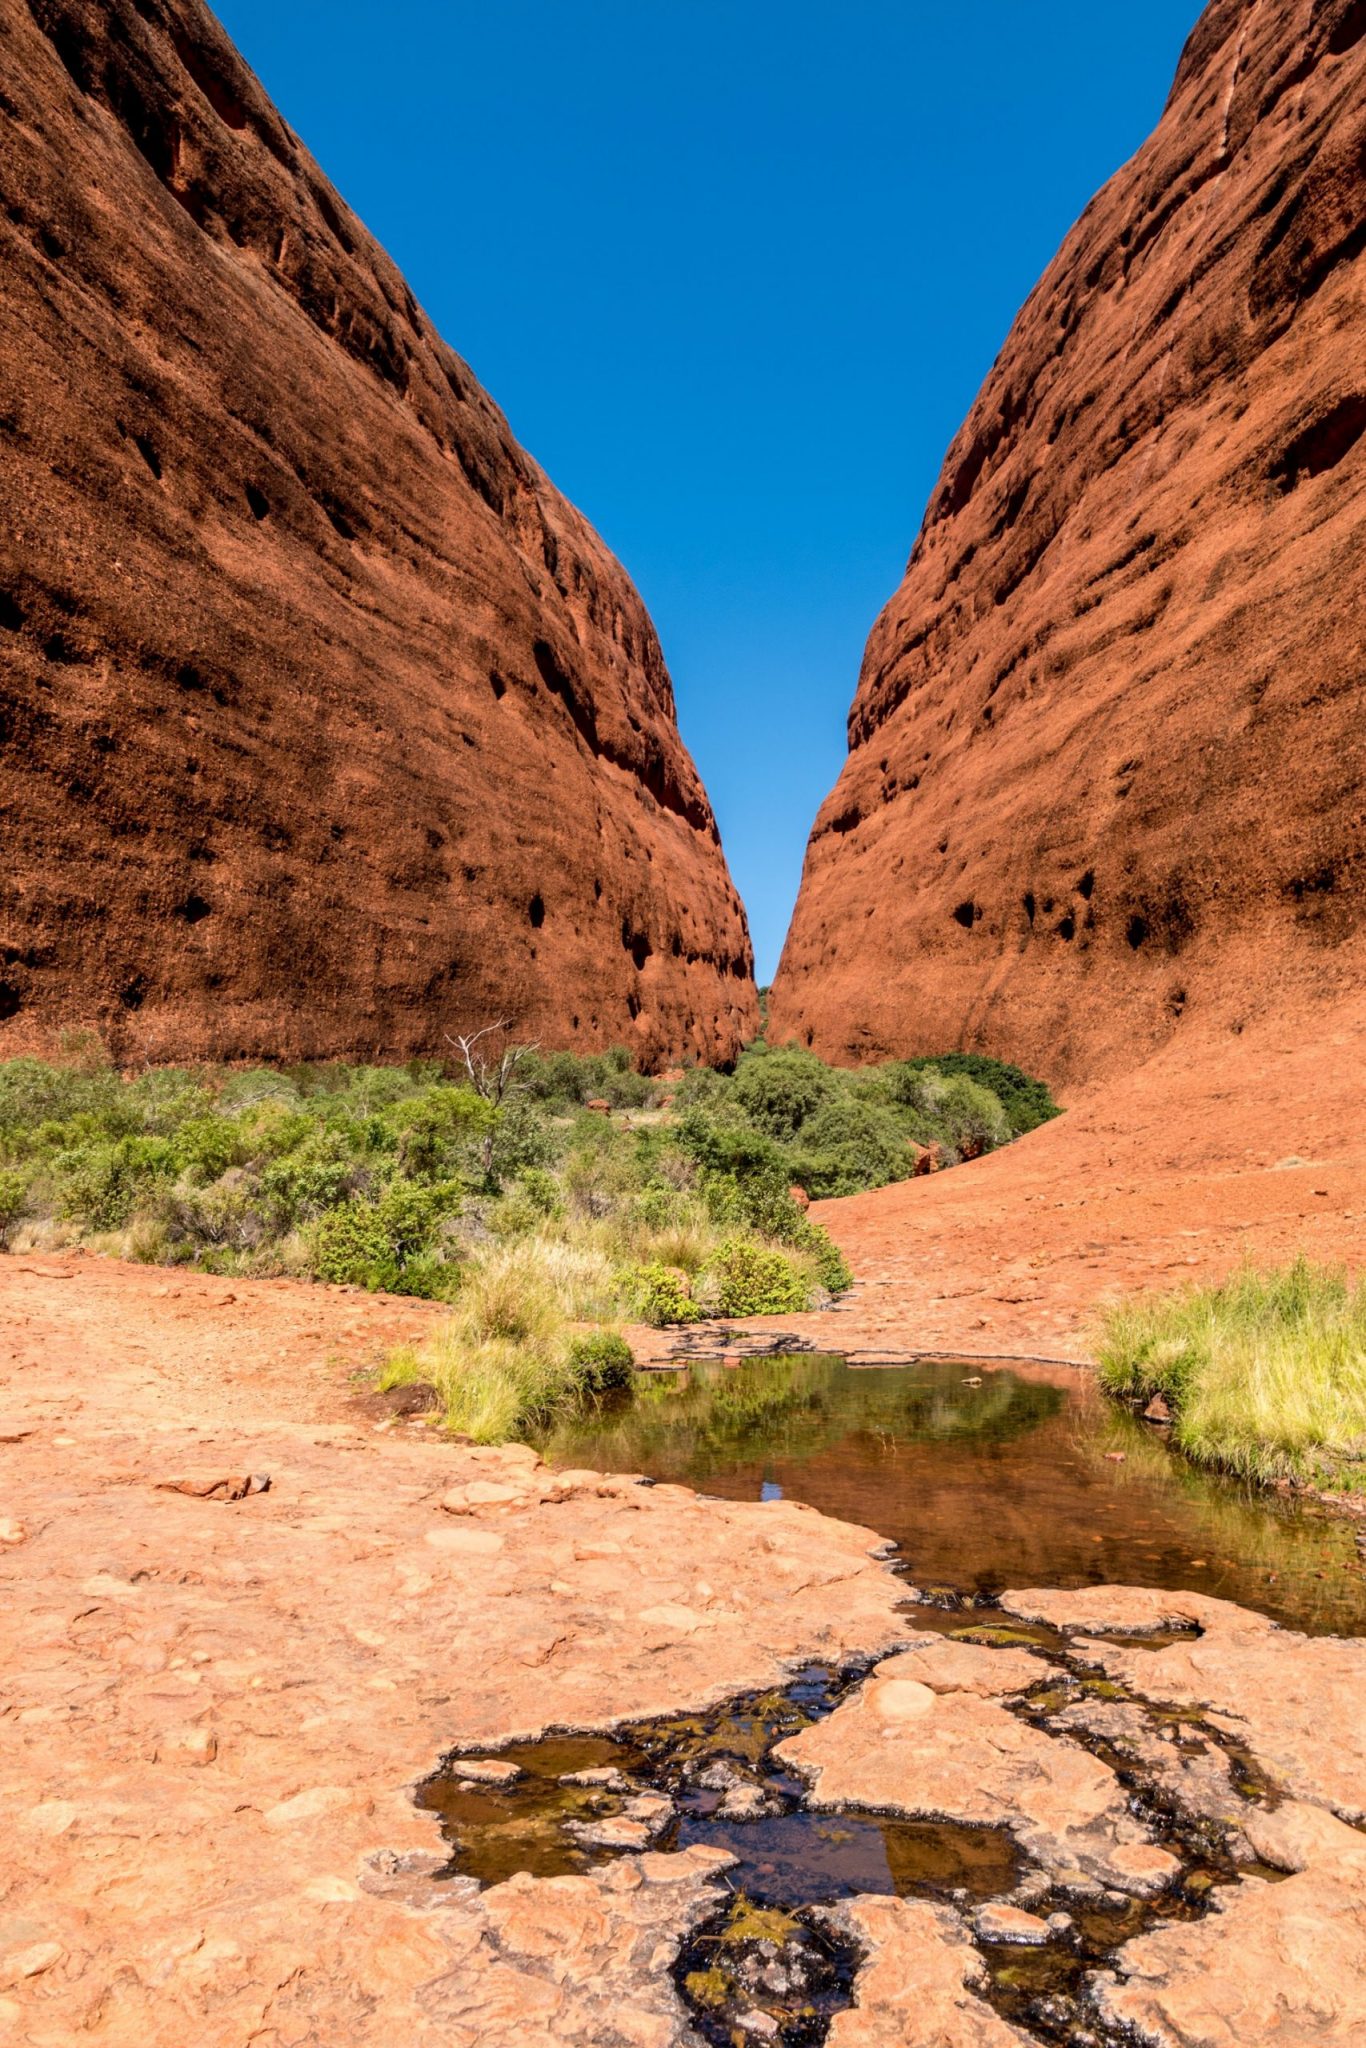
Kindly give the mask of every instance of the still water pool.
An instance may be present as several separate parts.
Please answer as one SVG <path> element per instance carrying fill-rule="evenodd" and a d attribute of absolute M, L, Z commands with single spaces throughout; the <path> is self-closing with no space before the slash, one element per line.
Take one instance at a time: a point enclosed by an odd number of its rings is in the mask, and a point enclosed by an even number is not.
<path fill-rule="evenodd" d="M 1190 1589 L 1235 1601 L 1307 1633 L 1366 1633 L 1366 1573 L 1352 1526 L 1313 1507 L 1195 1471 L 1169 1451 L 1160 1433 L 1107 1402 L 1086 1373 L 1075 1369 L 935 1360 L 896 1366 L 852 1367 L 836 1356 L 790 1355 L 728 1365 L 697 1363 L 639 1376 L 635 1393 L 540 1438 L 538 1448 L 555 1464 L 640 1473 L 732 1499 L 790 1498 L 871 1529 L 897 1543 L 910 1583 L 925 1591 L 980 1597 L 1011 1588 L 1128 1584 Z"/>

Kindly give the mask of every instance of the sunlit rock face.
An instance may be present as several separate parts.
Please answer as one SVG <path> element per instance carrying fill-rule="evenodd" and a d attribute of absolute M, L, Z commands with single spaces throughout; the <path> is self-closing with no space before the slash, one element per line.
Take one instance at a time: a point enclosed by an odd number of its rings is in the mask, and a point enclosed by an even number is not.
<path fill-rule="evenodd" d="M 1235 1030 L 1295 995 L 1333 998 L 1363 985 L 1366 539 L 1366 9 L 1353 0 L 1213 0 L 1190 39 L 1158 131 L 1090 205 L 1026 304 L 947 459 L 901 586 L 872 630 L 849 723 L 850 757 L 810 839 L 799 905 L 773 993 L 773 1032 L 840 1059 L 965 1047 L 1006 1055 L 1063 1082 L 1107 1073 L 1178 1034 Z"/>
<path fill-rule="evenodd" d="M 676 728 L 673 692 L 649 616 L 620 565 L 524 451 L 465 365 L 438 337 L 398 272 L 334 192 L 198 0 L 0 0 L 0 819 L 0 1053 L 47 1048 L 63 1026 L 96 1025 L 121 1056 L 411 1054 L 444 1048 L 444 1034 L 507 1016 L 523 1036 L 587 1047 L 625 1041 L 644 1062 L 729 1057 L 757 1024 L 748 935 L 706 796 Z"/>

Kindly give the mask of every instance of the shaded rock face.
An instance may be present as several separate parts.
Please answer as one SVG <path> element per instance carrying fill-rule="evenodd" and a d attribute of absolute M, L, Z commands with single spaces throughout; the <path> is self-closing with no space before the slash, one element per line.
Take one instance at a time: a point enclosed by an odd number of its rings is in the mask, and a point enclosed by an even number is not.
<path fill-rule="evenodd" d="M 849 761 L 813 828 L 797 912 L 773 993 L 773 1031 L 840 1059 L 967 1047 L 1009 1056 L 1063 1081 L 1106 1073 L 1203 1020 L 1231 1029 L 1279 1003 L 1289 983 L 1340 993 L 1363 977 L 1366 537 L 1366 9 L 1353 0 L 1214 0 L 1193 32 L 1160 128 L 1089 207 L 1027 303 L 947 460 L 901 586 L 872 630 L 849 723 Z"/>
<path fill-rule="evenodd" d="M 0 0 L 0 501 L 0 822 L 0 1053 L 47 1046 L 63 1025 L 97 1025 L 121 1056 L 404 1055 L 441 1047 L 443 1032 L 508 1016 L 523 1035 L 588 1047 L 627 1041 L 643 1061 L 729 1057 L 757 1024 L 748 934 L 707 799 L 677 731 L 671 685 L 649 617 L 620 565 L 525 453 L 464 364 L 440 341 L 397 271 L 337 197 L 198 0 Z"/>

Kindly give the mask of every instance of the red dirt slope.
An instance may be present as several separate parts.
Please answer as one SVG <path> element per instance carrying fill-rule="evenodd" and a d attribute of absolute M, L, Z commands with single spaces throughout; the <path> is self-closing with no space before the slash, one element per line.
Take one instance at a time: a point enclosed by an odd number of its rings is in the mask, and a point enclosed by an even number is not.
<path fill-rule="evenodd" d="M 671 685 L 649 617 L 620 565 L 525 453 L 468 369 L 437 336 L 400 275 L 329 186 L 199 0 L 0 0 L 0 838 L 0 1056 L 47 1046 L 63 1025 L 98 1025 L 121 1059 L 409 1054 L 442 1047 L 443 1033 L 507 1014 L 525 1035 L 588 1047 L 626 1040 L 646 1063 L 729 1056 L 757 1022 L 747 930 L 704 791 L 678 734 Z"/>
<path fill-rule="evenodd" d="M 1366 317 L 1366 10 L 1359 0 L 1213 0 L 1189 42 L 1162 125 L 1089 207 L 1028 301 L 947 460 L 902 584 L 872 631 L 850 720 L 850 759 L 815 824 L 794 922 L 772 997 L 772 1031 L 840 1060 L 964 1047 L 1000 1054 L 1067 1084 L 1131 1066 L 1170 1038 L 1233 1027 L 1362 986 L 1366 889 Z"/>

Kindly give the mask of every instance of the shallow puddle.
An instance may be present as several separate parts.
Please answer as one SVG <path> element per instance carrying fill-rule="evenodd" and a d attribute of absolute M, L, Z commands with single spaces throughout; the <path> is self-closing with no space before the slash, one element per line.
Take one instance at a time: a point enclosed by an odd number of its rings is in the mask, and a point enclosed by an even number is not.
<path fill-rule="evenodd" d="M 646 1474 L 735 1499 L 788 1497 L 876 1531 L 897 1543 L 908 1576 L 917 1587 L 973 1597 L 1015 1588 L 1124 1584 L 1190 1589 L 1226 1598 L 1309 1633 L 1366 1633 L 1366 1578 L 1351 1530 L 1340 1518 L 1194 1470 L 1169 1452 L 1159 1434 L 1107 1402 L 1084 1371 L 946 1361 L 853 1369 L 836 1357 L 797 1355 L 639 1375 L 635 1393 L 538 1441 L 544 1456 L 558 1464 Z"/>
<path fill-rule="evenodd" d="M 541 1877 L 583 1870 L 639 1848 L 682 1849 L 698 1842 L 728 1850 L 737 1859 L 725 1882 L 756 1904 L 827 1903 L 862 1892 L 976 1901 L 1011 1890 L 1019 1874 L 1017 1852 L 1003 1831 L 811 1811 L 801 1804 L 801 1783 L 769 1758 L 772 1748 L 830 1711 L 862 1674 L 811 1667 L 786 1687 L 732 1701 L 710 1715 L 684 1715 L 628 1724 L 609 1736 L 559 1734 L 498 1749 L 496 1759 L 519 1774 L 503 1787 L 464 1781 L 468 1760 L 456 1756 L 419 1791 L 418 1804 L 437 1813 L 452 1851 L 452 1870 L 491 1885 L 523 1869 Z M 611 1840 L 625 1823 L 625 1839 Z"/>
<path fill-rule="evenodd" d="M 726 1903 L 685 1942 L 673 1973 L 697 2035 L 720 2048 L 769 2039 L 783 2048 L 817 2048 L 834 2013 L 850 2005 L 860 1956 L 830 1911 L 858 1893 L 921 1898 L 955 1908 L 971 1929 L 983 1904 L 1012 1897 L 1048 1925 L 1038 1947 L 978 1939 L 990 2004 L 1032 2040 L 1120 2048 L 1087 1995 L 1088 1975 L 1156 1920 L 1198 1916 L 1239 1873 L 1270 1879 L 1221 1826 L 1176 1810 L 1170 1790 L 1172 1756 L 1207 1753 L 1211 1769 L 1249 1801 L 1274 1802 L 1276 1793 L 1249 1756 L 1197 1714 L 1155 1708 L 1108 1681 L 1050 1629 L 1019 1624 L 991 1604 L 1004 1588 L 1131 1584 L 1197 1590 L 1233 1600 L 1304 1631 L 1366 1633 L 1366 1583 L 1351 1529 L 1328 1515 L 1191 1471 L 1145 1426 L 1109 1406 L 1082 1372 L 944 1362 L 853 1369 L 837 1358 L 800 1355 L 640 1375 L 636 1392 L 538 1443 L 552 1463 L 642 1474 L 740 1500 L 790 1497 L 891 1538 L 916 1595 L 915 1624 L 1001 1650 L 1023 1642 L 1042 1654 L 1039 1683 L 1013 1710 L 1060 1740 L 1081 1743 L 1117 1771 L 1134 1813 L 1179 1860 L 1181 1870 L 1162 1896 L 1142 1902 L 1093 1884 L 1068 1893 L 1026 1866 L 1005 1831 L 847 1811 L 813 1812 L 772 1753 L 780 1742 L 831 1711 L 864 1672 L 811 1666 L 786 1685 L 703 1713 L 628 1724 L 606 1735 L 558 1733 L 478 1759 L 452 1757 L 419 1793 L 451 1844 L 451 1869 L 491 1885 L 523 1870 L 542 1877 L 589 1869 L 622 1854 L 708 1844 L 736 1858 L 720 1879 Z"/>
<path fill-rule="evenodd" d="M 1217 1845 L 1193 1838 L 1146 1799 L 1131 1756 L 1111 1755 L 1183 1870 L 1166 1895 L 1145 1902 L 1093 1886 L 1071 1893 L 1030 1872 L 1011 1837 L 1003 1830 L 842 1810 L 817 1812 L 803 1804 L 803 1787 L 772 1755 L 776 1745 L 832 1710 L 865 1672 L 812 1666 L 783 1687 L 740 1698 L 715 1710 L 626 1724 L 608 1735 L 557 1733 L 474 1757 L 453 1755 L 419 1793 L 419 1804 L 437 1814 L 452 1852 L 449 1871 L 493 1885 L 523 1870 L 545 1878 L 589 1869 L 627 1853 L 702 1845 L 727 1850 L 735 1860 L 719 1877 L 726 1902 L 685 1940 L 673 1973 L 698 2035 L 719 2048 L 767 2038 L 786 2048 L 817 2048 L 834 2014 L 852 2002 L 860 1955 L 828 1910 L 860 1893 L 918 1898 L 954 1908 L 969 1921 L 985 1903 L 1015 1895 L 1050 1926 L 1044 1945 L 1031 1949 L 982 1939 L 989 2002 L 1035 2039 L 1060 2042 L 1103 2041 L 1087 2015 L 1086 1979 L 1116 1948 L 1161 1919 L 1192 1917 L 1208 1908 L 1212 1887 L 1236 1880 L 1234 1867 Z M 1040 1685 L 1017 1710 L 1102 1754 L 1105 1744 L 1064 1732 L 1068 1710 L 1087 1700 L 1128 1698 L 1071 1659 L 1041 1666 Z M 509 1773 L 505 1784 L 469 1781 L 491 1769 Z"/>

